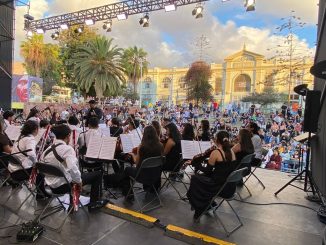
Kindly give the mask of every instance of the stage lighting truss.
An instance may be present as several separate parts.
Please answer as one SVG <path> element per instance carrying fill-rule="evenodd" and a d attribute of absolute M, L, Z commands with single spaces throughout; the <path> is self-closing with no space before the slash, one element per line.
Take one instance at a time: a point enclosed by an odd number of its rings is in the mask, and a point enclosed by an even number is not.
<path fill-rule="evenodd" d="M 202 5 L 200 4 L 199 4 L 193 9 L 192 13 L 193 17 L 194 15 L 196 19 L 204 17 L 203 16 L 203 11 L 204 9 Z"/>
<path fill-rule="evenodd" d="M 43 33 L 48 30 L 54 30 L 63 29 L 62 26 L 65 25 L 64 27 L 70 27 L 84 25 L 86 20 L 92 20 L 95 24 L 95 22 L 112 20 L 116 18 L 119 20 L 123 20 L 127 19 L 131 15 L 144 14 L 149 13 L 155 11 L 164 10 L 168 12 L 171 11 L 175 11 L 178 7 L 193 4 L 199 4 L 209 0 L 127 0 L 89 9 L 79 11 L 65 14 L 42 19 L 36 20 L 29 18 L 25 18 L 24 30 L 29 31 L 34 31 L 41 29 L 43 30 Z"/>
<path fill-rule="evenodd" d="M 245 0 L 245 2 L 244 7 L 245 7 L 247 12 L 250 11 L 254 11 L 255 9 L 255 0 Z"/>
<path fill-rule="evenodd" d="M 149 16 L 147 12 L 144 16 L 144 17 L 141 18 L 139 22 L 139 24 L 143 26 L 144 27 L 149 27 Z"/>

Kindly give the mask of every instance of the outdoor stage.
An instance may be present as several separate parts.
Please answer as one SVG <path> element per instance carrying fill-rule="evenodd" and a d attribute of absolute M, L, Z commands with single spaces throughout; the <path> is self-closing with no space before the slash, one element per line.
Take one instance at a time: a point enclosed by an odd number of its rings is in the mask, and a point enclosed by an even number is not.
<path fill-rule="evenodd" d="M 214 222 L 210 216 L 204 216 L 199 224 L 194 224 L 192 218 L 194 213 L 190 211 L 190 205 L 178 199 L 176 192 L 171 187 L 161 195 L 164 207 L 152 211 L 147 214 L 159 219 L 165 225 L 171 224 L 202 233 L 227 241 L 242 245 L 284 244 L 288 245 L 293 244 L 298 245 L 303 244 L 320 245 L 322 241 L 321 235 L 324 227 L 319 221 L 315 212 L 306 208 L 282 205 L 264 206 L 255 206 L 234 201 L 232 203 L 245 225 L 228 238 L 224 234 L 221 226 Z M 82 245 L 91 244 L 133 244 L 152 245 L 167 244 L 171 245 L 184 243 L 165 236 L 163 230 L 155 227 L 150 229 L 109 215 L 101 212 L 90 214 L 90 221 L 81 210 L 67 221 L 61 234 L 47 230 L 36 243 L 44 245 L 49 244 L 78 244 Z M 255 179 L 250 179 L 248 185 L 254 196 L 246 200 L 259 203 L 280 202 L 289 202 L 308 206 L 317 210 L 320 206 L 305 199 L 305 193 L 293 187 L 286 188 L 278 197 L 274 197 L 274 193 L 290 179 L 287 174 L 281 172 L 257 169 L 257 174 L 267 187 L 264 191 Z M 15 242 L 15 238 L 18 228 L 1 229 L 1 227 L 8 226 L 17 221 L 17 217 L 0 207 L 0 236 L 14 235 L 13 237 L 0 239 L 0 244 L 8 244 Z M 223 220 L 232 225 L 235 217 L 231 215 L 227 206 L 221 206 L 220 213 Z M 33 209 L 29 209 L 27 204 L 20 214 L 30 221 L 33 217 Z M 8 195 L 8 186 L 0 190 L 0 202 Z M 121 198 L 114 203 L 119 206 L 123 206 L 123 199 Z M 244 198 L 248 194 L 244 189 L 240 191 Z M 58 213 L 51 218 L 60 218 Z M 15 204 L 15 199 L 9 202 Z M 24 195 L 23 190 L 19 194 Z"/>

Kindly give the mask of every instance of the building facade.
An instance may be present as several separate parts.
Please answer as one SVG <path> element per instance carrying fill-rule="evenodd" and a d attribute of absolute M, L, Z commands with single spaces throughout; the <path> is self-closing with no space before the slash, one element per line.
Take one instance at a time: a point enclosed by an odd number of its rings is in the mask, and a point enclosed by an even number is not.
<path fill-rule="evenodd" d="M 313 61 L 310 59 L 301 58 L 298 60 L 292 60 L 292 65 L 275 59 L 268 60 L 262 55 L 248 51 L 244 45 L 242 50 L 225 58 L 222 64 L 210 63 L 212 74 L 210 81 L 213 89 L 212 93 L 215 100 L 222 106 L 231 102 L 240 102 L 243 97 L 255 93 L 259 93 L 263 91 L 266 86 L 274 88 L 277 92 L 288 94 L 289 90 L 294 95 L 293 89 L 297 84 L 307 83 L 312 89 L 313 78 L 309 71 Z M 157 100 L 165 103 L 182 104 L 186 99 L 187 95 L 187 85 L 185 81 L 185 76 L 189 68 L 172 68 L 171 69 L 157 68 L 149 69 L 141 84 L 141 93 L 142 104 L 155 103 Z M 290 70 L 292 70 L 292 74 L 290 79 Z"/>

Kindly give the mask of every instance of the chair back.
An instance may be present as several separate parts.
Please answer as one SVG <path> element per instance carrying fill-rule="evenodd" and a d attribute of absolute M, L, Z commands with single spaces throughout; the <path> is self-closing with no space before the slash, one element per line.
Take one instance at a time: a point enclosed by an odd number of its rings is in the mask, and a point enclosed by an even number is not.
<path fill-rule="evenodd" d="M 138 169 L 137 174 L 135 179 L 139 182 L 144 184 L 151 185 L 156 183 L 161 178 L 162 168 L 164 161 L 165 158 L 161 156 L 157 156 L 159 157 L 153 157 L 145 159 L 143 161 Z"/>
<path fill-rule="evenodd" d="M 245 176 L 249 175 L 251 171 L 251 164 L 255 156 L 255 154 L 253 153 L 251 154 L 249 154 L 244 157 L 243 158 L 240 163 L 237 169 L 243 168 L 247 168 L 247 170 L 244 175 Z"/>
<path fill-rule="evenodd" d="M 226 181 L 226 183 L 237 183 L 242 180 L 243 177 L 247 170 L 247 168 L 242 168 L 237 170 L 236 170 L 231 173 L 228 177 Z"/>

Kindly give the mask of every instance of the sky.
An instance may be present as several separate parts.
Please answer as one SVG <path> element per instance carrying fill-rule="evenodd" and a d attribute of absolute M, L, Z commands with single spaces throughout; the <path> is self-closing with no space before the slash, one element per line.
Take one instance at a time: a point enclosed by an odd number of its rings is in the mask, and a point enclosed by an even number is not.
<path fill-rule="evenodd" d="M 317 36 L 318 0 L 256 0 L 256 11 L 246 12 L 242 0 L 230 0 L 226 2 L 219 0 L 212 0 L 203 3 L 204 10 L 203 18 L 195 19 L 191 13 L 196 5 L 181 6 L 176 11 L 166 13 L 164 10 L 150 13 L 150 24 L 148 28 L 141 27 L 138 22 L 142 15 L 129 16 L 127 20 L 123 21 L 113 20 L 113 27 L 112 32 L 108 33 L 102 30 L 102 23 L 95 23 L 99 33 L 110 38 L 114 38 L 114 42 L 122 48 L 133 46 L 141 47 L 147 51 L 150 67 L 161 67 L 165 68 L 189 66 L 193 62 L 199 58 L 199 52 L 196 44 L 201 36 L 205 37 L 209 44 L 203 49 L 203 59 L 210 63 L 222 63 L 224 58 L 242 49 L 245 43 L 247 50 L 264 55 L 268 58 L 275 55 L 277 45 L 283 45 L 285 32 L 279 33 L 276 28 L 284 22 L 283 18 L 290 16 L 299 17 L 301 22 L 306 23 L 304 28 L 295 31 L 295 44 L 303 55 L 310 55 L 314 54 Z M 115 2 L 118 0 L 30 0 L 30 14 L 38 19 L 99 6 Z M 24 16 L 27 12 L 27 7 L 22 6 L 16 8 L 16 25 L 15 60 L 22 61 L 19 48 L 21 41 L 25 40 L 25 31 L 23 30 Z M 44 33 L 46 42 L 56 43 L 50 37 L 52 31 Z"/>

